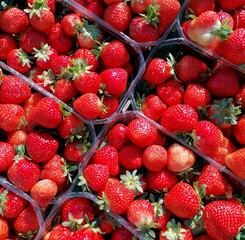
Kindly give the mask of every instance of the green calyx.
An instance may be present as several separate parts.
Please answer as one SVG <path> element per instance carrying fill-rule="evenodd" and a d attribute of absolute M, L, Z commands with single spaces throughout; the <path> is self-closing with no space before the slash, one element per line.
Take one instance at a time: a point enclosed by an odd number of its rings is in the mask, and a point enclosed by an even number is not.
<path fill-rule="evenodd" d="M 87 20 L 83 19 L 82 22 L 82 24 L 75 25 L 75 32 L 79 34 L 81 34 L 85 37 L 88 37 L 95 41 L 97 41 L 98 40 L 100 35 L 101 35 L 101 32 L 99 28 L 98 24 L 90 24 Z"/>
<path fill-rule="evenodd" d="M 4 216 L 4 209 L 6 208 L 5 204 L 8 200 L 8 195 L 7 197 L 8 191 L 6 188 L 4 191 L 0 193 L 0 214 L 3 218 Z"/>
<path fill-rule="evenodd" d="M 29 4 L 29 9 L 24 9 L 24 10 L 28 15 L 29 13 L 29 15 L 31 19 L 34 15 L 38 15 L 36 16 L 41 17 L 41 11 L 49 11 L 50 9 L 47 4 L 47 1 L 45 0 L 36 0 L 34 4 L 33 5 Z"/>
<path fill-rule="evenodd" d="M 213 35 L 218 36 L 221 41 L 225 41 L 229 35 L 230 35 L 233 30 L 232 29 L 228 24 L 229 20 L 228 19 L 224 19 L 221 24 L 221 26 L 214 28 L 211 32 Z"/>
<path fill-rule="evenodd" d="M 148 5 L 148 6 L 146 10 L 146 14 L 139 14 L 145 18 L 147 24 L 153 24 L 153 26 L 157 28 L 158 27 L 159 19 L 159 15 L 160 15 L 158 11 L 160 7 L 160 5 L 156 5 L 152 4 Z"/>
<path fill-rule="evenodd" d="M 32 61 L 30 59 L 30 58 L 26 52 L 25 52 L 21 49 L 17 52 L 17 56 L 19 57 L 19 62 L 23 63 L 22 64 L 22 66 L 28 65 L 26 66 L 30 67 L 32 63 Z"/>

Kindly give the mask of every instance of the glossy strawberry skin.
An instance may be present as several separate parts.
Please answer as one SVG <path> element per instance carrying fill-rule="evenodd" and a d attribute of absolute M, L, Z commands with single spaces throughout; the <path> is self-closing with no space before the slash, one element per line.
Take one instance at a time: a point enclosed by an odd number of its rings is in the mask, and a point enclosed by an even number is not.
<path fill-rule="evenodd" d="M 190 12 L 195 14 L 195 16 L 197 16 L 206 11 L 214 10 L 215 4 L 214 0 L 209 0 L 204 2 L 196 0 L 190 0 L 189 4 L 188 2 L 188 7 L 190 10 Z"/>
<path fill-rule="evenodd" d="M 91 227 L 86 227 L 88 228 L 82 228 L 74 232 L 71 238 L 69 239 L 74 240 L 79 239 L 96 240 L 103 240 L 102 234 L 98 232 L 94 231 L 93 230 Z"/>
<path fill-rule="evenodd" d="M 4 172 L 8 171 L 9 168 L 13 163 L 15 155 L 14 146 L 9 143 L 0 141 L 0 172 Z"/>
<path fill-rule="evenodd" d="M 72 232 L 69 227 L 63 226 L 62 224 L 58 224 L 53 227 L 53 228 L 50 232 L 49 238 L 47 239 L 52 240 L 57 240 L 55 239 L 65 240 L 71 237 Z"/>
<path fill-rule="evenodd" d="M 16 49 L 17 47 L 17 43 L 15 39 L 11 34 L 5 33 L 0 33 L 0 53 L 1 51 L 0 58 L 2 60 L 6 60 L 8 52 L 13 49 Z"/>
<path fill-rule="evenodd" d="M 120 149 L 122 148 L 125 143 L 126 145 L 127 139 L 128 141 L 127 132 L 127 126 L 121 123 L 117 123 L 119 124 L 114 125 L 107 135 L 107 138 L 110 144 L 111 145 L 118 149 Z"/>

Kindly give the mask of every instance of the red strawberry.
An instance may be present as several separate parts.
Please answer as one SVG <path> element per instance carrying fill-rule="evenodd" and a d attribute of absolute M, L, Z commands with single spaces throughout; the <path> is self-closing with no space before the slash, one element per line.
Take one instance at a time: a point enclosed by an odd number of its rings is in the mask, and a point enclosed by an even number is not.
<path fill-rule="evenodd" d="M 245 109 L 245 84 L 243 84 L 240 89 L 240 91 L 236 94 L 235 99 L 237 105 L 241 105 L 241 108 L 244 109 Z"/>
<path fill-rule="evenodd" d="M 73 240 L 79 239 L 96 240 L 101 240 L 105 239 L 103 238 L 101 233 L 100 232 L 99 228 L 87 227 L 85 227 L 80 229 L 76 231 L 75 231 L 70 239 Z"/>
<path fill-rule="evenodd" d="M 11 7 L 5 10 L 0 13 L 0 29 L 5 32 L 12 34 L 19 34 L 23 32 L 28 27 L 29 23 L 28 17 L 24 11 L 16 7 Z"/>
<path fill-rule="evenodd" d="M 119 124 L 114 125 L 110 130 L 107 135 L 107 139 L 110 145 L 114 146 L 115 148 L 120 149 L 125 145 L 128 139 L 127 134 L 127 126 L 121 123 L 117 123 Z"/>
<path fill-rule="evenodd" d="M 225 162 L 228 168 L 239 177 L 242 179 L 245 179 L 244 163 L 245 155 L 245 148 L 241 148 L 229 154 L 225 157 Z"/>
<path fill-rule="evenodd" d="M 87 7 L 86 6 L 87 10 L 88 10 L 96 15 L 101 18 L 103 18 L 104 12 L 105 12 L 105 8 L 102 2 L 94 1 L 96 2 L 93 2 L 89 3 Z"/>
<path fill-rule="evenodd" d="M 93 163 L 97 164 L 101 164 L 108 165 L 109 167 L 110 176 L 111 175 L 117 175 L 119 172 L 119 159 L 118 150 L 112 146 L 108 145 L 106 145 L 97 150 L 94 155 L 93 159 Z"/>
<path fill-rule="evenodd" d="M 222 11 L 218 12 L 218 15 L 221 23 L 224 24 L 225 24 L 226 22 L 227 26 L 229 26 L 232 30 L 234 26 L 234 22 L 232 16 L 231 17 L 230 13 Z"/>
<path fill-rule="evenodd" d="M 245 145 L 245 115 L 242 115 L 238 120 L 237 124 L 234 126 L 233 131 L 234 129 L 234 134 L 236 139 L 240 144 Z"/>
<path fill-rule="evenodd" d="M 245 1 L 243 0 L 239 0 L 232 2 L 231 2 L 227 0 L 219 0 L 219 4 L 222 9 L 222 10 L 227 11 L 229 11 L 240 8 L 241 7 L 245 4 Z"/>
<path fill-rule="evenodd" d="M 40 180 L 31 188 L 31 192 L 30 193 L 33 200 L 41 207 L 47 207 L 51 201 L 56 196 L 58 189 L 56 183 L 51 180 L 47 179 L 43 179 L 45 180 Z"/>
<path fill-rule="evenodd" d="M 75 140 L 71 142 L 67 142 L 64 148 L 63 155 L 63 156 L 67 161 L 72 162 L 82 162 L 86 153 L 88 149 L 87 148 L 86 143 L 84 144 L 79 140 Z"/>
<path fill-rule="evenodd" d="M 82 21 L 78 15 L 74 13 L 69 13 L 71 14 L 66 14 L 61 20 L 61 24 L 62 28 L 67 35 L 71 37 L 76 37 L 78 32 L 77 33 L 78 28 L 82 26 Z"/>
<path fill-rule="evenodd" d="M 102 197 L 104 201 L 105 207 L 107 207 L 113 212 L 116 214 L 121 214 L 126 213 L 127 210 L 133 200 L 134 196 L 132 191 L 122 184 L 118 179 L 114 178 L 109 178 L 105 186 L 102 191 Z"/>
<path fill-rule="evenodd" d="M 197 124 L 198 118 L 197 112 L 190 106 L 186 104 L 178 104 L 171 106 L 163 112 L 163 113 L 160 124 L 165 128 L 170 131 L 174 133 L 179 132 L 185 132 L 193 130 Z"/>
<path fill-rule="evenodd" d="M 188 9 L 190 13 L 195 15 L 196 16 L 197 16 L 206 11 L 213 11 L 215 6 L 215 4 L 214 0 L 208 0 L 204 2 L 197 0 L 190 0 L 188 4 Z"/>
<path fill-rule="evenodd" d="M 8 178 L 10 181 L 12 183 L 21 190 L 25 192 L 29 192 L 34 185 L 36 184 L 40 176 L 40 166 L 36 163 L 31 161 L 26 158 L 22 157 L 21 156 L 17 163 L 15 161 L 9 169 L 7 173 Z"/>
<path fill-rule="evenodd" d="M 10 227 L 6 219 L 5 219 L 1 217 L 0 218 L 0 238 L 3 239 L 7 239 L 9 235 L 10 229 Z"/>
<path fill-rule="evenodd" d="M 238 10 L 232 12 L 231 15 L 233 19 L 234 23 L 234 29 L 240 28 L 244 28 L 245 26 L 245 10 L 244 8 L 241 8 L 237 9 Z"/>
<path fill-rule="evenodd" d="M 231 239 L 235 237 L 238 233 L 244 224 L 245 223 L 244 210 L 240 203 L 235 202 L 231 201 L 221 200 L 216 200 L 218 201 L 213 201 L 209 203 L 204 207 L 203 214 L 203 222 L 206 230 L 209 236 L 216 240 L 225 239 Z"/>
<path fill-rule="evenodd" d="M 49 11 L 55 12 L 55 1 L 53 0 L 48 0 L 46 2 L 46 6 L 51 10 Z M 35 3 L 39 1 L 35 0 L 27 0 L 27 7 L 30 8 L 36 4 L 38 3 Z M 41 2 L 43 2 L 42 0 Z"/>
<path fill-rule="evenodd" d="M 99 117 L 100 119 L 104 119 L 109 117 L 113 115 L 118 110 L 119 104 L 119 97 L 117 96 L 105 96 L 101 98 L 102 102 L 102 103 L 104 107 L 104 112 L 103 110 Z"/>
<path fill-rule="evenodd" d="M 63 224 L 58 224 L 54 226 L 50 232 L 48 239 L 51 240 L 57 240 L 55 239 L 65 240 L 70 238 L 72 234 L 72 231 L 69 227 L 65 226 L 61 225 Z"/>
<path fill-rule="evenodd" d="M 134 144 L 127 144 L 122 147 L 119 152 L 119 161 L 122 166 L 126 169 L 129 170 L 133 170 L 140 169 L 143 165 L 143 153 L 144 149 Z"/>
<path fill-rule="evenodd" d="M 12 50 L 12 49 L 16 49 L 17 47 L 17 43 L 15 39 L 11 34 L 5 33 L 0 33 L 0 60 L 6 60 L 7 58 L 7 56 L 8 52 Z"/>
<path fill-rule="evenodd" d="M 62 77 L 62 75 L 66 70 L 67 72 L 68 67 L 72 65 L 71 60 L 72 60 L 71 56 L 65 55 L 58 55 L 51 59 L 50 65 L 51 69 L 54 74 Z"/>
<path fill-rule="evenodd" d="M 207 74 L 208 74 L 208 69 L 206 63 L 198 58 L 192 55 L 188 55 L 188 54 L 183 57 L 178 62 L 175 67 L 175 70 L 178 80 L 182 82 L 194 82 L 199 81 L 206 76 L 204 75 Z"/>
<path fill-rule="evenodd" d="M 25 145 L 26 141 L 27 133 L 27 131 L 23 129 L 18 129 L 20 130 L 16 130 L 12 132 L 8 133 L 7 140 L 7 141 L 9 144 L 18 146 L 19 145 Z"/>
<path fill-rule="evenodd" d="M 123 2 L 115 2 L 115 3 L 108 5 L 105 10 L 103 17 L 104 20 L 112 26 L 119 31 L 124 32 L 128 29 L 130 22 L 132 18 L 132 13 L 127 3 Z"/>
<path fill-rule="evenodd" d="M 137 0 L 135 1 L 130 1 L 130 7 L 132 12 L 138 14 L 143 14 L 145 13 L 148 6 L 149 5 L 153 3 L 153 1 L 151 0 L 143 1 Z"/>
<path fill-rule="evenodd" d="M 127 128 L 127 134 L 130 141 L 138 146 L 142 147 L 146 147 L 154 143 L 157 137 L 157 130 L 155 126 L 150 122 L 147 120 L 143 118 L 137 118 L 132 120 L 131 120 Z"/>
<path fill-rule="evenodd" d="M 112 235 L 111 240 L 125 240 L 132 239 L 134 235 L 126 228 L 122 226 L 122 227 L 117 228 L 113 231 Z"/>
<path fill-rule="evenodd" d="M 191 185 L 185 182 L 179 182 L 172 188 L 171 188 L 169 192 L 167 192 L 164 198 L 164 203 L 167 209 L 168 209 L 174 214 L 178 217 L 186 219 L 192 218 L 198 213 L 200 206 L 200 204 L 198 196 Z"/>
<path fill-rule="evenodd" d="M 13 164 L 15 155 L 15 151 L 13 145 L 9 144 L 11 143 L 4 142 L 0 142 L 0 172 L 7 172 L 11 165 Z"/>

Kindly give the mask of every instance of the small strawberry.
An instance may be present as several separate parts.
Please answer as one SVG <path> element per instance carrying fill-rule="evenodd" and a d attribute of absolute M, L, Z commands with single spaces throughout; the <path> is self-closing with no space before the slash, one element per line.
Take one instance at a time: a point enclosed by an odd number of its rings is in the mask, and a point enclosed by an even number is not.
<path fill-rule="evenodd" d="M 0 60 L 6 60 L 7 58 L 7 56 L 8 52 L 12 50 L 12 49 L 16 49 L 17 47 L 17 43 L 15 39 L 11 34 L 7 33 L 0 33 Z"/>
<path fill-rule="evenodd" d="M 122 226 L 120 227 L 115 229 L 112 234 L 111 240 L 124 240 L 133 239 L 134 235 L 126 228 Z"/>
<path fill-rule="evenodd" d="M 54 74 L 59 76 L 61 74 L 60 78 L 64 77 L 62 75 L 63 74 L 67 71 L 68 67 L 72 65 L 71 61 L 72 59 L 72 57 L 68 55 L 57 55 L 59 56 L 55 56 L 51 59 L 50 64 L 51 69 Z"/>
<path fill-rule="evenodd" d="M 8 143 L 14 146 L 15 145 L 25 145 L 26 142 L 27 132 L 25 129 L 18 129 L 20 130 L 16 130 L 12 132 L 8 133 L 7 140 Z"/>
<path fill-rule="evenodd" d="M 82 25 L 82 21 L 80 17 L 77 14 L 73 13 L 69 13 L 71 14 L 66 14 L 61 20 L 61 24 L 62 28 L 67 35 L 71 37 L 76 37 L 78 33 L 77 28 L 81 27 Z"/>
<path fill-rule="evenodd" d="M 115 148 L 120 149 L 125 145 L 128 139 L 127 134 L 127 126 L 122 123 L 117 123 L 119 124 L 115 124 L 110 130 L 107 135 L 107 139 L 110 145 L 114 146 Z"/>
<path fill-rule="evenodd" d="M 191 185 L 185 182 L 179 182 L 172 188 L 166 194 L 164 198 L 164 204 L 168 210 L 169 210 L 175 215 L 178 217 L 182 218 L 187 219 L 193 218 L 198 212 L 200 208 L 200 203 L 199 198 L 197 194 Z"/>
<path fill-rule="evenodd" d="M 84 159 L 84 157 L 88 149 L 87 150 L 87 145 L 86 140 L 84 144 L 81 140 L 75 140 L 71 142 L 67 142 L 64 148 L 63 155 L 63 156 L 67 161 L 72 162 L 78 162 L 78 163 L 83 161 Z"/>
<path fill-rule="evenodd" d="M 54 226 L 50 232 L 48 239 L 49 240 L 54 240 L 58 239 L 63 240 L 70 239 L 72 234 L 72 231 L 69 227 L 65 226 L 61 225 L 63 224 L 58 224 Z"/>
<path fill-rule="evenodd" d="M 7 172 L 10 167 L 13 163 L 14 161 L 15 153 L 14 146 L 9 143 L 5 142 L 0 142 L 0 172 Z"/>
<path fill-rule="evenodd" d="M 234 135 L 236 139 L 240 144 L 245 145 L 245 117 L 243 114 L 238 120 L 237 124 L 235 125 L 233 129 L 234 133 Z"/>
<path fill-rule="evenodd" d="M 108 118 L 114 114 L 118 110 L 119 104 L 119 100 L 120 102 L 119 96 L 102 96 L 101 101 L 102 99 L 102 103 L 104 107 L 104 112 L 103 110 L 99 117 L 100 119 L 104 119 Z"/>
<path fill-rule="evenodd" d="M 6 219 L 5 219 L 1 217 L 0 218 L 0 239 L 8 239 L 9 234 L 10 230 L 10 228 L 9 224 Z"/>
<path fill-rule="evenodd" d="M 188 4 L 188 10 L 190 13 L 195 15 L 196 16 L 197 16 L 206 11 L 213 11 L 215 6 L 215 1 L 213 0 L 209 0 L 205 1 L 205 3 L 201 1 L 197 0 L 190 0 Z"/>
<path fill-rule="evenodd" d="M 235 99 L 235 101 L 237 105 L 241 105 L 241 108 L 244 109 L 245 109 L 245 84 L 243 84 L 240 89 L 240 91 L 236 94 Z"/>

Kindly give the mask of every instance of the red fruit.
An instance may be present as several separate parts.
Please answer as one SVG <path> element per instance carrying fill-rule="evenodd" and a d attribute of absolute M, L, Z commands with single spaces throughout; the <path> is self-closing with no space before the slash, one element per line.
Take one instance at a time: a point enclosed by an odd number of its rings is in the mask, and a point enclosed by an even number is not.
<path fill-rule="evenodd" d="M 231 17 L 230 13 L 222 11 L 221 11 L 217 13 L 219 14 L 218 15 L 221 23 L 224 24 L 226 21 L 227 26 L 228 26 L 232 29 L 233 29 L 234 23 L 232 16 Z"/>
<path fill-rule="evenodd" d="M 16 130 L 12 132 L 8 133 L 7 140 L 7 141 L 9 144 L 18 146 L 19 145 L 25 145 L 26 142 L 27 132 L 26 130 L 20 129 L 21 130 Z"/>
<path fill-rule="evenodd" d="M 51 201 L 56 195 L 58 191 L 58 189 L 56 183 L 51 180 L 47 179 L 43 179 L 45 180 L 40 180 L 31 188 L 31 192 L 30 193 L 33 200 L 41 207 L 47 207 Z"/>
<path fill-rule="evenodd" d="M 49 9 L 50 11 L 55 12 L 55 1 L 53 0 L 48 0 L 44 3 L 46 3 L 45 7 Z M 27 6 L 28 8 L 32 8 L 36 3 L 37 5 L 36 0 L 27 0 Z"/>
<path fill-rule="evenodd" d="M 92 120 L 100 116 L 102 109 L 103 106 L 101 101 L 99 97 L 94 93 L 85 93 L 76 99 L 73 104 L 74 109 L 83 117 L 88 118 L 86 119 Z"/>
<path fill-rule="evenodd" d="M 84 158 L 85 154 L 87 150 L 85 145 L 80 142 L 82 141 L 76 140 L 75 141 L 69 142 L 67 142 L 64 148 L 63 155 L 63 156 L 67 161 L 74 162 L 82 162 Z"/>
<path fill-rule="evenodd" d="M 213 11 L 215 6 L 215 4 L 214 0 L 208 0 L 204 2 L 197 0 L 190 0 L 188 4 L 188 9 L 190 13 L 195 15 L 196 16 L 197 16 L 206 11 Z"/>
<path fill-rule="evenodd" d="M 110 130 L 107 135 L 107 139 L 110 145 L 114 146 L 115 148 L 120 149 L 125 145 L 128 139 L 127 134 L 127 126 L 121 123 L 117 123 L 119 124 L 114 125 Z"/>
<path fill-rule="evenodd" d="M 232 2 L 228 0 L 219 0 L 219 4 L 222 9 L 223 10 L 225 11 L 229 11 L 240 8 L 241 7 L 245 4 L 245 1 L 243 0 L 239 0 Z"/>
<path fill-rule="evenodd" d="M 154 215 L 158 215 L 155 218 L 155 222 L 157 223 L 156 227 L 157 229 L 161 229 L 166 228 L 167 224 L 171 219 L 172 217 L 172 213 L 168 210 L 161 204 L 162 205 L 158 205 L 162 208 L 162 212 L 161 209 L 159 214 L 154 213 L 156 214 Z M 155 213 L 157 211 L 156 209 Z"/>
<path fill-rule="evenodd" d="M 93 163 L 97 164 L 101 164 L 108 165 L 109 167 L 110 176 L 111 175 L 116 175 L 118 174 L 120 169 L 119 165 L 119 161 L 118 150 L 112 146 L 108 145 L 106 145 L 96 151 L 93 158 Z"/>
<path fill-rule="evenodd" d="M 0 13 L 0 29 L 5 32 L 7 33 L 14 34 L 19 34 L 23 32 L 28 27 L 29 23 L 28 18 L 25 12 L 22 10 L 16 7 L 11 7 L 5 10 Z"/>
<path fill-rule="evenodd" d="M 134 144 L 127 144 L 122 147 L 119 152 L 119 161 L 122 166 L 126 169 L 129 170 L 133 170 L 140 169 L 143 165 L 143 153 L 144 149 Z"/>
<path fill-rule="evenodd" d="M 6 60 L 7 58 L 7 56 L 8 52 L 12 50 L 12 49 L 16 49 L 17 47 L 17 43 L 15 39 L 11 34 L 5 33 L 0 33 L 0 60 Z"/>
<path fill-rule="evenodd" d="M 103 17 L 104 20 L 112 26 L 119 31 L 124 32 L 128 29 L 132 16 L 132 14 L 129 6 L 124 2 L 115 2 L 115 3 L 108 5 L 105 10 Z"/>
<path fill-rule="evenodd" d="M 126 228 L 122 226 L 122 227 L 117 228 L 113 231 L 112 235 L 111 240 L 125 240 L 132 239 L 134 235 Z"/>
<path fill-rule="evenodd" d="M 198 213 L 200 206 L 199 198 L 197 194 L 191 185 L 185 182 L 179 182 L 168 192 L 166 194 L 164 198 L 164 203 L 167 209 L 171 211 L 176 216 L 181 218 L 188 219 L 192 218 Z"/>
<path fill-rule="evenodd" d="M 103 16 L 105 11 L 105 7 L 104 7 L 103 3 L 96 1 L 94 2 L 92 2 L 86 7 L 87 9 L 88 10 L 96 15 L 101 18 L 103 18 Z"/>
<path fill-rule="evenodd" d="M 173 72 L 172 73 L 172 68 L 168 62 L 161 58 L 156 58 L 152 59 L 146 69 L 144 74 L 144 78 L 150 86 L 152 84 L 158 85 L 164 82 L 169 78 L 172 76 Z"/>
<path fill-rule="evenodd" d="M 100 116 L 99 117 L 100 119 L 104 119 L 109 117 L 113 115 L 118 109 L 119 105 L 119 97 L 117 96 L 104 96 L 106 97 L 102 97 L 102 103 L 104 107 L 105 110 L 103 111 L 102 112 Z"/>
<path fill-rule="evenodd" d="M 228 168 L 239 177 L 244 180 L 245 178 L 244 159 L 245 161 L 245 148 L 241 148 L 229 154 L 225 157 L 225 163 Z"/>
<path fill-rule="evenodd" d="M 136 145 L 141 147 L 145 147 L 149 146 L 154 143 L 157 137 L 157 130 L 155 126 L 150 122 L 147 120 L 143 118 L 138 118 L 131 120 L 127 128 L 127 134 L 130 141 Z"/>
<path fill-rule="evenodd" d="M 143 154 L 143 163 L 146 168 L 151 171 L 162 171 L 167 163 L 167 150 L 162 146 L 153 144 L 153 145 L 148 146 L 144 151 Z"/>
<path fill-rule="evenodd" d="M 198 58 L 192 55 L 188 55 L 189 54 L 186 55 L 180 59 L 180 61 L 176 64 L 175 69 L 176 74 L 179 81 L 184 82 L 193 82 L 200 81 L 200 79 L 204 78 L 208 73 L 208 69 L 206 63 Z"/>
<path fill-rule="evenodd" d="M 188 148 L 178 143 L 173 143 L 175 144 L 170 145 L 167 150 L 167 161 L 166 166 L 168 169 L 169 170 L 175 173 L 178 173 L 183 172 L 189 169 L 195 164 L 196 160 L 195 154 Z"/>
<path fill-rule="evenodd" d="M 243 84 L 240 89 L 240 91 L 236 94 L 235 99 L 237 105 L 241 105 L 241 108 L 244 109 L 245 109 L 245 84 Z"/>
<path fill-rule="evenodd" d="M 245 116 L 242 115 L 239 119 L 237 123 L 234 127 L 233 129 L 234 133 L 234 135 L 236 139 L 240 144 L 245 145 Z"/>
<path fill-rule="evenodd" d="M 58 55 L 51 59 L 50 64 L 51 69 L 55 75 L 60 75 L 62 74 L 64 70 L 62 69 L 66 69 L 65 70 L 70 66 L 72 65 L 71 62 L 72 59 L 71 56 L 63 55 Z"/>
<path fill-rule="evenodd" d="M 232 68 L 228 67 L 223 67 L 225 68 L 222 68 L 217 72 L 213 75 L 211 77 L 206 83 L 206 86 L 209 91 L 213 96 L 218 97 L 232 97 L 236 95 L 239 91 L 240 90 L 240 86 L 237 74 L 236 73 Z"/>
<path fill-rule="evenodd" d="M 198 115 L 196 111 L 190 106 L 186 104 L 177 104 L 172 106 L 171 106 L 163 112 L 163 113 L 160 124 L 168 130 L 174 133 L 179 132 L 185 132 L 190 131 L 194 129 L 197 123 L 198 119 Z"/>
<path fill-rule="evenodd" d="M 244 224 L 245 223 L 244 210 L 240 203 L 235 202 L 231 201 L 222 200 L 219 200 L 208 203 L 204 208 L 203 213 L 203 222 L 206 230 L 209 236 L 216 240 L 222 239 L 226 240 L 234 238 L 238 233 Z"/>
<path fill-rule="evenodd" d="M 100 233 L 98 228 L 95 228 L 95 229 L 91 227 L 85 227 L 83 228 L 82 228 L 78 230 L 73 233 L 70 239 L 73 240 L 81 239 L 94 240 L 102 240 L 105 238 L 103 238 L 101 233 Z"/>
<path fill-rule="evenodd" d="M 26 158 L 22 157 L 17 161 L 19 162 L 14 162 L 7 172 L 8 180 L 21 190 L 25 192 L 29 192 L 34 185 L 36 184 L 39 179 L 40 175 L 40 166 L 36 163 L 29 160 Z"/>
<path fill-rule="evenodd" d="M 12 145 L 9 143 L 4 142 L 0 142 L 0 172 L 7 172 L 11 165 L 13 164 L 15 155 L 15 151 L 13 145 Z"/>
<path fill-rule="evenodd" d="M 48 238 L 48 240 L 55 240 L 59 239 L 62 240 L 66 240 L 70 238 L 71 238 L 72 232 L 72 230 L 68 227 L 62 225 L 62 224 L 58 224 L 54 226 L 50 232 L 50 234 Z"/>
<path fill-rule="evenodd" d="M 1 217 L 0 218 L 0 239 L 7 239 L 9 235 L 10 229 L 9 225 L 6 219 L 5 219 Z"/>
<path fill-rule="evenodd" d="M 244 8 L 241 8 L 237 9 L 238 10 L 232 12 L 231 15 L 233 19 L 234 23 L 234 29 L 240 28 L 244 28 L 245 26 L 245 10 Z"/>

